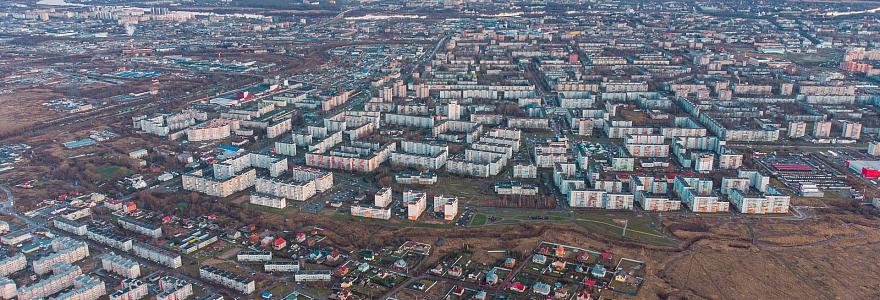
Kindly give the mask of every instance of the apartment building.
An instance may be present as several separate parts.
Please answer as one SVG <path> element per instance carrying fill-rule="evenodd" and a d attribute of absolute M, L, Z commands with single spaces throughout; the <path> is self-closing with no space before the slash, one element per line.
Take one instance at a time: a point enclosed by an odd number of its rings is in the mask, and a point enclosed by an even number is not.
<path fill-rule="evenodd" d="M 359 217 L 380 219 L 387 220 L 391 219 L 391 208 L 374 207 L 357 205 L 352 205 L 350 209 L 351 215 Z"/>
<path fill-rule="evenodd" d="M 499 181 L 494 186 L 494 190 L 497 194 L 502 195 L 537 195 L 539 191 L 538 187 L 532 184 L 514 181 Z"/>
<path fill-rule="evenodd" d="M 722 179 L 722 194 L 726 194 L 730 202 L 740 213 L 751 214 L 788 213 L 790 202 L 790 196 L 785 195 L 783 192 L 769 184 L 769 176 L 764 175 L 756 171 L 752 171 L 740 170 L 737 178 L 731 179 L 726 178 Z M 748 179 L 748 186 L 746 182 L 744 179 Z"/>
<path fill-rule="evenodd" d="M 131 250 L 133 241 L 131 238 L 125 237 L 118 235 L 107 229 L 99 228 L 93 225 L 87 225 L 87 232 L 85 236 L 89 239 L 102 244 L 127 252 Z"/>
<path fill-rule="evenodd" d="M 513 178 L 537 178 L 537 166 L 533 164 L 518 163 L 513 165 Z"/>
<path fill-rule="evenodd" d="M 104 282 L 100 280 L 87 275 L 79 275 L 74 280 L 74 288 L 61 293 L 48 299 L 55 300 L 96 300 L 107 294 Z"/>
<path fill-rule="evenodd" d="M 712 180 L 702 179 L 694 177 L 688 177 L 676 176 L 674 183 L 674 191 L 681 201 L 686 204 L 691 211 L 696 212 L 708 213 L 725 212 L 729 211 L 730 203 L 721 201 L 719 196 L 714 193 Z"/>
<path fill-rule="evenodd" d="M 251 251 L 242 251 L 237 254 L 237 261 L 246 262 L 259 262 L 268 261 L 272 260 L 272 252 L 263 250 L 255 250 Z"/>
<path fill-rule="evenodd" d="M 237 291 L 244 294 L 250 294 L 254 292 L 255 288 L 255 284 L 253 280 L 212 266 L 202 266 L 199 270 L 200 278 Z"/>
<path fill-rule="evenodd" d="M 395 181 L 401 184 L 408 184 L 431 185 L 437 183 L 438 176 L 434 173 L 430 172 L 414 173 L 406 172 L 402 172 L 395 175 Z"/>
<path fill-rule="evenodd" d="M 109 296 L 110 300 L 138 300 L 147 296 L 149 291 L 149 285 L 137 279 L 133 278 L 127 278 L 122 281 L 122 288 L 113 292 Z"/>
<path fill-rule="evenodd" d="M 160 248 L 140 242 L 135 242 L 132 246 L 132 252 L 139 257 L 152 261 L 171 268 L 178 268 L 182 266 L 181 256 L 179 254 Z"/>
<path fill-rule="evenodd" d="M 18 293 L 17 285 L 12 279 L 5 277 L 0 277 L 0 298 L 5 299 L 11 299 L 15 298 Z"/>
<path fill-rule="evenodd" d="M 185 133 L 188 141 L 193 142 L 199 142 L 225 139 L 230 137 L 234 131 L 239 130 L 240 126 L 240 120 L 218 119 L 207 121 L 193 126 L 186 129 Z"/>
<path fill-rule="evenodd" d="M 270 155 L 243 152 L 212 165 L 208 168 L 198 169 L 182 175 L 182 186 L 184 190 L 194 191 L 217 197 L 226 197 L 236 192 L 242 191 L 255 185 L 257 178 L 256 168 L 265 169 L 271 177 L 277 177 L 287 170 L 287 159 Z"/>
<path fill-rule="evenodd" d="M 479 177 L 485 177 L 494 176 L 500 173 L 510 158 L 509 152 L 504 153 L 491 151 L 480 150 L 479 149 L 465 149 L 464 154 L 451 158 L 447 162 L 447 171 L 454 174 Z"/>
<path fill-rule="evenodd" d="M 814 138 L 826 138 L 831 136 L 832 128 L 832 122 L 828 121 L 819 121 L 814 123 L 812 134 Z"/>
<path fill-rule="evenodd" d="M 434 143 L 407 141 L 400 141 L 400 146 L 397 151 L 391 154 L 391 165 L 406 167 L 429 170 L 435 170 L 443 167 L 448 157 L 448 146 Z"/>
<path fill-rule="evenodd" d="M 281 209 L 285 208 L 287 204 L 286 198 L 272 195 L 268 194 L 256 193 L 252 193 L 249 197 L 249 203 L 256 205 L 265 206 L 274 208 Z"/>
<path fill-rule="evenodd" d="M 442 213 L 444 220 L 449 221 L 453 221 L 458 213 L 458 208 L 459 202 L 457 197 L 451 197 L 440 195 L 438 195 L 433 197 L 433 209 L 434 213 Z"/>
<path fill-rule="evenodd" d="M 135 261 L 121 256 L 114 253 L 108 253 L 101 258 L 102 269 L 118 274 L 126 278 L 136 278 L 140 276 L 140 265 Z"/>
<path fill-rule="evenodd" d="M 540 129 L 545 130 L 549 129 L 549 120 L 545 118 L 529 118 L 507 117 L 507 127 L 517 129 Z"/>
<path fill-rule="evenodd" d="M 376 143 L 362 142 L 351 142 L 352 146 L 341 146 L 326 153 L 314 152 L 307 153 L 305 156 L 307 166 L 328 169 L 336 169 L 346 171 L 352 171 L 364 173 L 372 172 L 388 159 L 396 148 L 395 143 L 391 143 L 382 145 Z"/>
<path fill-rule="evenodd" d="M 294 278 L 295 282 L 308 282 L 323 281 L 327 281 L 331 280 L 331 276 L 332 274 L 330 270 L 301 270 L 294 274 Z"/>
<path fill-rule="evenodd" d="M 23 270 L 27 265 L 27 260 L 24 254 L 20 253 L 16 253 L 11 255 L 0 258 L 0 277 L 4 277 L 19 271 Z"/>
<path fill-rule="evenodd" d="M 403 204 L 407 209 L 407 216 L 409 220 L 417 220 L 420 216 L 426 209 L 427 203 L 427 195 L 423 192 L 407 191 L 403 193 Z"/>
<path fill-rule="evenodd" d="M 392 191 L 391 187 L 384 187 L 375 193 L 374 202 L 375 207 L 387 207 L 393 202 Z"/>
<path fill-rule="evenodd" d="M 301 181 L 294 178 L 264 177 L 258 176 L 255 181 L 255 189 L 256 193 L 280 197 L 296 201 L 304 201 L 317 194 L 316 185 L 315 180 L 309 180 Z"/>
<path fill-rule="evenodd" d="M 857 122 L 853 122 L 846 120 L 841 120 L 835 122 L 840 131 L 840 137 L 850 139 L 859 139 L 861 135 L 862 128 L 862 124 Z"/>
<path fill-rule="evenodd" d="M 160 224 L 151 223 L 139 220 L 126 216 L 121 216 L 118 220 L 119 225 L 124 229 L 135 232 L 140 234 L 145 235 L 154 239 L 158 239 L 162 237 L 162 228 Z"/>
<path fill-rule="evenodd" d="M 868 155 L 875 156 L 880 156 L 880 141 L 873 141 L 869 143 L 867 150 Z"/>
<path fill-rule="evenodd" d="M 264 271 L 269 272 L 296 272 L 300 271 L 300 265 L 298 261 L 272 261 L 264 264 Z"/>
<path fill-rule="evenodd" d="M 11 247 L 29 240 L 33 237 L 30 231 L 26 229 L 10 232 L 0 237 L 0 242 Z"/>
<path fill-rule="evenodd" d="M 807 123 L 802 121 L 792 121 L 794 122 L 789 122 L 788 129 L 788 137 L 791 138 L 800 138 L 806 136 L 807 130 Z"/>
<path fill-rule="evenodd" d="M 185 110 L 180 112 L 172 114 L 161 114 L 150 116 L 144 115 L 133 117 L 133 125 L 135 129 L 144 131 L 146 133 L 165 137 L 171 135 L 176 132 L 196 124 L 199 121 L 203 121 L 207 119 L 207 113 L 193 110 Z"/>
<path fill-rule="evenodd" d="M 183 300 L 193 295 L 192 284 L 185 280 L 170 276 L 164 276 L 159 279 L 159 289 L 162 291 L 156 295 L 156 300 Z"/>
<path fill-rule="evenodd" d="M 35 282 L 28 286 L 22 287 L 18 289 L 18 299 L 25 300 L 46 299 L 50 296 L 70 287 L 74 285 L 78 276 L 82 275 L 81 269 L 77 266 L 61 263 L 55 263 L 52 267 L 52 275 L 42 280 Z"/>
<path fill-rule="evenodd" d="M 590 190 L 573 188 L 567 192 L 567 201 L 570 207 L 577 208 L 603 208 L 604 200 L 606 193 L 604 190 Z"/>
<path fill-rule="evenodd" d="M 604 195 L 602 208 L 610 210 L 632 210 L 634 203 L 635 199 L 633 194 L 620 193 L 616 193 L 606 192 Z"/>
<path fill-rule="evenodd" d="M 395 113 L 384 113 L 385 119 L 385 124 L 397 126 L 407 127 L 426 128 L 433 128 L 435 125 L 435 120 L 433 116 L 427 116 L 411 115 Z"/>
<path fill-rule="evenodd" d="M 317 169 L 298 166 L 290 167 L 290 174 L 292 179 L 303 181 L 315 181 L 315 188 L 318 193 L 324 192 L 332 188 L 334 184 L 334 180 L 333 173 Z"/>
<path fill-rule="evenodd" d="M 35 259 L 32 263 L 33 268 L 35 273 L 39 275 L 45 274 L 50 272 L 56 263 L 61 263 L 70 264 L 88 257 L 89 253 L 88 245 L 84 242 L 75 240 L 68 237 L 58 237 L 51 242 L 51 247 L 54 252 L 45 256 Z"/>
<path fill-rule="evenodd" d="M 679 210 L 682 202 L 668 197 L 668 183 L 663 179 L 659 179 L 648 176 L 630 176 L 630 187 L 634 195 L 634 200 L 639 203 L 641 208 L 648 211 L 670 211 Z"/>

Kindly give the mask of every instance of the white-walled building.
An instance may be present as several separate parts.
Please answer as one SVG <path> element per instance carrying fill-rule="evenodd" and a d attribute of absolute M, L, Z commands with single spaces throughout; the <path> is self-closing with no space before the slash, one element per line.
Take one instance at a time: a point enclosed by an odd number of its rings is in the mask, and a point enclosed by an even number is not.
<path fill-rule="evenodd" d="M 110 272 L 118 274 L 126 278 L 136 278 L 140 276 L 140 265 L 135 261 L 112 253 L 108 253 L 101 258 L 102 268 Z"/>
<path fill-rule="evenodd" d="M 450 221 L 454 220 L 458 212 L 458 208 L 459 202 L 457 197 L 449 197 L 441 195 L 438 195 L 433 197 L 433 211 L 436 213 L 442 213 L 444 220 Z"/>
<path fill-rule="evenodd" d="M 417 220 L 424 211 L 426 210 L 427 196 L 424 192 L 407 191 L 403 193 L 403 204 L 407 209 L 407 216 L 409 220 Z"/>
<path fill-rule="evenodd" d="M 255 284 L 254 280 L 238 275 L 234 273 L 210 266 L 202 266 L 199 270 L 199 274 L 201 278 L 206 280 L 237 291 L 243 294 L 250 294 L 254 292 L 255 288 Z"/>

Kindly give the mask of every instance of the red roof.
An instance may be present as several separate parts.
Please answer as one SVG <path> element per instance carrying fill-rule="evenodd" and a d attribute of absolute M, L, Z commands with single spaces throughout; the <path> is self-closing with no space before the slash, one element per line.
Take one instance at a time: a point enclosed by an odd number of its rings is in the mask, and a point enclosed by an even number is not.
<path fill-rule="evenodd" d="M 286 244 L 286 240 L 280 237 L 276 239 L 275 239 L 274 243 L 277 247 L 278 246 Z"/>
<path fill-rule="evenodd" d="M 525 290 L 525 286 L 521 283 L 519 282 L 515 282 L 511 285 L 510 289 L 519 291 L 523 291 Z"/>
<path fill-rule="evenodd" d="M 588 279 L 585 278 L 583 282 L 584 284 L 589 286 L 591 287 L 595 285 L 596 284 L 596 280 L 592 280 Z"/>

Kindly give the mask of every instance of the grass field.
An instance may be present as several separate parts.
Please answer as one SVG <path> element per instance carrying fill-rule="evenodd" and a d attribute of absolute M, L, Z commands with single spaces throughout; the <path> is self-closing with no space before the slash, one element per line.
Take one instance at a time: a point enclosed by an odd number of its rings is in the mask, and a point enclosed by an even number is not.
<path fill-rule="evenodd" d="M 129 171 L 127 168 L 119 166 L 108 165 L 95 166 L 95 172 L 102 176 L 106 179 L 111 179 L 128 175 Z"/>

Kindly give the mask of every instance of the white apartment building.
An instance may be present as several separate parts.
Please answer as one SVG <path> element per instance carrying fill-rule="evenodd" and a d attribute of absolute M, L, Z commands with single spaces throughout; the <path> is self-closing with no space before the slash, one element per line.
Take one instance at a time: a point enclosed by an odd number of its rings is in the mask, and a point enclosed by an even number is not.
<path fill-rule="evenodd" d="M 134 254 L 140 257 L 163 265 L 172 268 L 178 268 L 182 266 L 181 256 L 178 254 L 167 250 L 143 243 L 137 242 L 132 244 L 132 250 Z"/>
<path fill-rule="evenodd" d="M 382 145 L 378 147 L 372 147 L 372 145 L 357 146 L 351 146 L 344 149 L 330 151 L 326 153 L 315 151 L 307 153 L 305 157 L 307 166 L 329 169 L 334 169 L 366 173 L 371 172 L 378 168 L 381 163 L 385 162 L 396 148 L 394 142 L 386 145 Z"/>
<path fill-rule="evenodd" d="M 840 135 L 842 138 L 855 139 L 859 139 L 861 135 L 862 128 L 862 124 L 857 122 L 853 122 L 845 120 L 837 121 L 839 125 L 841 131 Z"/>
<path fill-rule="evenodd" d="M 442 213 L 444 220 L 449 221 L 453 221 L 458 213 L 458 208 L 459 202 L 457 197 L 449 197 L 441 195 L 438 195 L 433 197 L 433 211 L 436 213 Z"/>
<path fill-rule="evenodd" d="M 23 270 L 27 265 L 27 260 L 24 254 L 20 253 L 16 253 L 12 255 L 4 257 L 0 260 L 0 277 L 4 277 L 19 271 Z"/>
<path fill-rule="evenodd" d="M 526 183 L 511 181 L 505 182 L 496 182 L 494 189 L 497 194 L 502 195 L 537 195 L 539 191 L 538 187 L 534 185 Z"/>
<path fill-rule="evenodd" d="M 395 166 L 399 166 L 430 170 L 435 170 L 443 167 L 448 157 L 448 146 L 444 145 L 423 142 L 401 141 L 400 146 L 397 151 L 391 154 L 391 163 Z"/>
<path fill-rule="evenodd" d="M 5 299 L 11 299 L 15 298 L 18 293 L 17 286 L 13 280 L 6 277 L 0 277 L 0 298 Z"/>
<path fill-rule="evenodd" d="M 56 263 L 52 268 L 52 275 L 42 280 L 25 287 L 21 287 L 18 291 L 17 299 L 24 300 L 44 299 L 74 285 L 76 278 L 82 274 L 81 269 L 77 266 L 61 263 Z"/>
<path fill-rule="evenodd" d="M 128 230 L 145 235 L 154 239 L 158 239 L 162 237 L 162 228 L 160 224 L 150 223 L 125 216 L 121 216 L 118 220 L 119 225 L 124 229 Z"/>
<path fill-rule="evenodd" d="M 537 178 L 537 166 L 533 164 L 515 164 L 513 167 L 513 178 Z"/>
<path fill-rule="evenodd" d="M 272 251 L 256 250 L 254 251 L 242 251 L 237 254 L 237 260 L 243 262 L 257 262 L 268 261 L 272 260 Z"/>
<path fill-rule="evenodd" d="M 133 241 L 131 238 L 124 237 L 116 234 L 111 231 L 105 229 L 101 229 L 96 227 L 92 225 L 87 225 L 87 232 L 85 236 L 90 239 L 99 243 L 104 244 L 117 249 L 127 252 L 131 250 Z"/>
<path fill-rule="evenodd" d="M 193 295 L 192 284 L 185 280 L 170 276 L 163 276 L 159 281 L 160 293 L 156 295 L 156 300 L 184 300 Z"/>
<path fill-rule="evenodd" d="M 294 278 L 295 282 L 308 282 L 323 281 L 327 281 L 331 280 L 331 270 L 301 270 L 294 274 Z"/>
<path fill-rule="evenodd" d="M 257 193 L 270 195 L 284 198 L 296 201 L 304 201 L 312 197 L 317 193 L 315 181 L 313 180 L 301 181 L 291 178 L 263 177 L 258 176 L 255 181 L 255 189 Z"/>
<path fill-rule="evenodd" d="M 374 199 L 374 204 L 376 207 L 380 207 L 384 208 L 389 206 L 393 201 L 393 193 L 391 187 L 384 187 L 376 192 Z"/>
<path fill-rule="evenodd" d="M 191 142 L 196 142 L 226 139 L 231 136 L 234 131 L 240 129 L 240 120 L 216 119 L 198 124 L 186 129 L 187 140 Z"/>
<path fill-rule="evenodd" d="M 149 285 L 137 279 L 133 278 L 128 278 L 122 281 L 122 288 L 110 294 L 110 300 L 138 300 L 147 296 L 149 291 L 148 287 Z"/>
<path fill-rule="evenodd" d="M 264 264 L 264 271 L 269 272 L 298 272 L 300 269 L 300 265 L 298 261 L 271 261 L 273 262 L 268 262 Z"/>
<path fill-rule="evenodd" d="M 59 294 L 57 296 L 49 298 L 51 300 L 95 300 L 100 298 L 106 294 L 106 290 L 104 282 L 102 281 L 87 275 L 78 275 L 74 281 L 74 288 Z"/>
<path fill-rule="evenodd" d="M 182 185 L 184 190 L 194 191 L 217 197 L 226 197 L 232 194 L 249 188 L 255 184 L 257 177 L 255 168 L 268 169 L 270 177 L 277 177 L 287 170 L 287 159 L 269 155 L 250 153 L 242 153 L 214 164 L 209 168 L 196 170 L 182 175 Z"/>
<path fill-rule="evenodd" d="M 875 156 L 880 156 L 880 141 L 873 141 L 869 143 L 867 150 L 868 155 Z"/>
<path fill-rule="evenodd" d="M 31 239 L 32 235 L 29 230 L 20 230 L 8 233 L 0 237 L 0 242 L 6 245 L 13 246 L 24 242 Z"/>
<path fill-rule="evenodd" d="M 66 218 L 54 218 L 52 222 L 53 222 L 54 227 L 60 230 L 68 232 L 77 235 L 81 236 L 86 234 L 87 226 L 86 222 L 70 220 Z"/>
<path fill-rule="evenodd" d="M 334 184 L 334 180 L 333 173 L 317 169 L 299 166 L 295 166 L 290 168 L 291 177 L 296 180 L 305 181 L 311 180 L 315 182 L 315 188 L 318 193 L 326 191 L 332 188 Z"/>
<path fill-rule="evenodd" d="M 199 274 L 202 279 L 224 286 L 244 294 L 250 294 L 254 292 L 255 288 L 255 282 L 251 279 L 211 266 L 204 266 L 199 269 Z"/>
<path fill-rule="evenodd" d="M 674 185 L 674 190 L 679 199 L 687 205 L 690 210 L 694 212 L 707 213 L 725 212 L 729 211 L 730 203 L 721 201 L 719 196 L 713 193 L 713 182 L 709 179 L 706 180 L 693 177 L 682 177 L 680 176 L 675 178 Z"/>
<path fill-rule="evenodd" d="M 431 185 L 436 183 L 438 178 L 436 174 L 429 172 L 415 173 L 403 172 L 401 173 L 395 174 L 395 181 L 402 184 L 410 184 Z"/>
<path fill-rule="evenodd" d="M 826 138 L 831 136 L 832 126 L 832 122 L 828 121 L 820 121 L 814 123 L 813 132 L 813 137 L 818 138 Z"/>
<path fill-rule="evenodd" d="M 391 208 L 374 207 L 357 205 L 352 205 L 350 209 L 352 216 L 356 216 L 361 217 L 388 220 L 391 218 Z"/>
<path fill-rule="evenodd" d="M 751 214 L 787 213 L 790 205 L 790 196 L 787 196 L 769 183 L 769 176 L 764 175 L 756 171 L 750 171 L 740 170 L 737 179 L 730 179 L 726 178 L 722 179 L 722 193 L 727 195 L 730 202 L 740 213 Z M 743 179 L 748 179 L 747 185 Z"/>
<path fill-rule="evenodd" d="M 35 273 L 39 275 L 45 274 L 50 272 L 56 263 L 60 263 L 71 264 L 84 258 L 88 257 L 89 253 L 88 245 L 84 242 L 75 240 L 68 237 L 59 237 L 52 241 L 51 246 L 53 253 L 37 259 L 32 262 L 32 265 Z"/>
<path fill-rule="evenodd" d="M 140 265 L 135 261 L 112 253 L 108 253 L 101 258 L 102 268 L 110 272 L 118 274 L 126 278 L 136 278 L 140 276 Z"/>
<path fill-rule="evenodd" d="M 798 121 L 794 121 L 789 123 L 788 128 L 788 137 L 791 138 L 798 138 L 806 136 L 807 130 L 807 124 L 806 122 Z"/>
<path fill-rule="evenodd" d="M 287 203 L 286 198 L 267 194 L 257 193 L 252 193 L 249 198 L 249 203 L 256 205 L 265 206 L 274 208 L 281 209 L 285 208 Z"/>
<path fill-rule="evenodd" d="M 417 220 L 424 211 L 426 210 L 427 196 L 424 192 L 407 191 L 403 193 L 403 204 L 407 209 L 407 215 L 409 220 Z"/>

